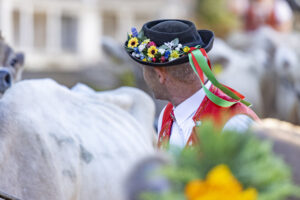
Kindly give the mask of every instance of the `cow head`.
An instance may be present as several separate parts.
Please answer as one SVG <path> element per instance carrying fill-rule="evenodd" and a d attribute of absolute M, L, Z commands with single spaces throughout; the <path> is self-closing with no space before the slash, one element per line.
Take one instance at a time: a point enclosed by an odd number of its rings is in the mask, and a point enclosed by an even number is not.
<path fill-rule="evenodd" d="M 21 78 L 22 73 L 24 64 L 24 54 L 22 53 L 15 53 L 12 48 L 8 46 L 0 36 L 0 93 L 1 95 L 16 82 L 20 80 Z"/>
<path fill-rule="evenodd" d="M 124 183 L 124 188 L 126 195 L 126 200 L 137 200 L 141 199 L 141 195 L 144 193 L 153 193 L 162 194 L 170 189 L 170 184 L 167 178 L 161 174 L 157 172 L 167 165 L 171 163 L 171 160 L 164 155 L 159 153 L 155 155 L 147 157 L 139 161 L 133 168 L 128 175 Z"/>

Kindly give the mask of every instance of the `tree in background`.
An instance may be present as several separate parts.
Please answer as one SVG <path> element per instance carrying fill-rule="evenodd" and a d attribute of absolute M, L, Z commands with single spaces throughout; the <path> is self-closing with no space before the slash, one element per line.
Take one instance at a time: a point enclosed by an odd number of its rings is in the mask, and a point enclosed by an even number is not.
<path fill-rule="evenodd" d="M 230 11 L 228 4 L 231 2 L 227 0 L 196 0 L 196 7 L 195 14 L 196 18 L 195 20 L 198 26 L 204 29 L 209 29 L 213 30 L 218 37 L 224 37 L 226 36 L 235 29 L 237 29 L 241 27 L 241 23 L 239 18 L 237 15 Z"/>

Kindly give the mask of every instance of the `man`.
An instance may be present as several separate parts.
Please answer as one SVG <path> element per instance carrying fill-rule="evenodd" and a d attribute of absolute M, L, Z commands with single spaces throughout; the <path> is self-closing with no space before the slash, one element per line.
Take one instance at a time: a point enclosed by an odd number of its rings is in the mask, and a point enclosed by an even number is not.
<path fill-rule="evenodd" d="M 159 117 L 158 128 L 159 135 L 158 146 L 160 148 L 166 144 L 175 145 L 181 148 L 191 145 L 197 141 L 196 135 L 193 128 L 207 118 L 211 118 L 216 125 L 222 128 L 233 128 L 241 130 L 247 129 L 254 120 L 258 120 L 258 118 L 252 110 L 247 107 L 248 102 L 244 101 L 242 95 L 231 89 L 219 83 L 214 77 L 211 71 L 210 63 L 206 53 L 210 51 L 212 47 L 214 38 L 213 32 L 206 30 L 196 30 L 195 26 L 192 22 L 184 20 L 157 20 L 146 23 L 143 27 L 141 32 L 137 33 L 136 29 L 132 28 L 132 34 L 128 35 L 128 40 L 124 45 L 130 57 L 142 65 L 144 78 L 147 84 L 153 92 L 156 98 L 171 102 L 164 108 Z M 204 79 L 204 74 L 208 77 Z"/>
<path fill-rule="evenodd" d="M 249 0 L 249 5 L 245 13 L 245 26 L 246 30 L 251 31 L 255 30 L 262 26 L 269 26 L 276 30 L 280 32 L 291 32 L 293 27 L 293 15 L 292 10 L 288 4 L 285 0 Z"/>

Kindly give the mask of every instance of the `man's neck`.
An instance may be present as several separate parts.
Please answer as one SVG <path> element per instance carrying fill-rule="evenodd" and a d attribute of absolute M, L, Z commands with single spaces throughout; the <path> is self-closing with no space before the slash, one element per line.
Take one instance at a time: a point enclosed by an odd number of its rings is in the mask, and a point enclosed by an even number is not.
<path fill-rule="evenodd" d="M 170 91 L 171 95 L 170 93 L 169 101 L 173 104 L 172 105 L 176 107 L 177 106 L 183 102 L 194 94 L 202 88 L 199 83 L 199 85 L 196 86 L 192 85 L 194 86 L 178 87 L 174 87 L 174 91 Z"/>

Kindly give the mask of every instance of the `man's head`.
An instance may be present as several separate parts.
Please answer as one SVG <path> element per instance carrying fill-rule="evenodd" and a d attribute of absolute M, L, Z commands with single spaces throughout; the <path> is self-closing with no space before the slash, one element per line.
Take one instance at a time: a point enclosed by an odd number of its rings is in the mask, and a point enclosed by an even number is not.
<path fill-rule="evenodd" d="M 125 49 L 131 58 L 143 66 L 144 77 L 147 84 L 154 93 L 155 98 L 169 100 L 171 96 L 177 95 L 182 98 L 188 96 L 188 91 L 193 91 L 200 88 L 201 86 L 197 76 L 194 72 L 189 63 L 190 61 L 189 55 L 192 50 L 201 48 L 208 52 L 212 48 L 214 37 L 213 32 L 208 30 L 197 30 L 195 26 L 192 22 L 184 20 L 157 20 L 155 21 L 151 21 L 145 24 L 139 34 L 135 28 L 132 29 L 132 34 L 128 34 L 128 39 L 125 43 Z"/>
<path fill-rule="evenodd" d="M 144 65 L 140 65 L 143 67 L 143 75 L 146 82 L 148 86 L 154 94 L 155 98 L 165 100 L 169 100 L 169 97 L 173 94 L 174 90 L 179 92 L 182 88 L 200 86 L 199 80 L 197 76 L 194 72 L 189 63 L 184 63 L 175 66 L 169 67 L 152 67 Z"/>

